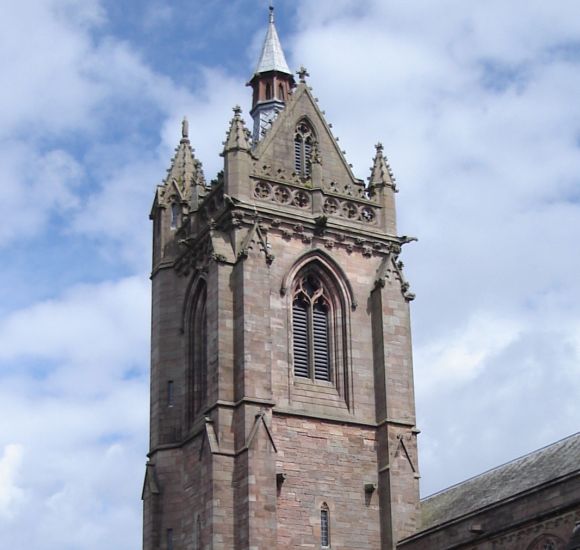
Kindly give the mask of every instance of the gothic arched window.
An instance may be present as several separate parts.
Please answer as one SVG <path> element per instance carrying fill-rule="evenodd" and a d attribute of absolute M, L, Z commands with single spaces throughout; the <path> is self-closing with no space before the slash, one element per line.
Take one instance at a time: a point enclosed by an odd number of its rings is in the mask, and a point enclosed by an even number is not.
<path fill-rule="evenodd" d="M 340 267 L 325 251 L 313 250 L 304 254 L 288 272 L 282 282 L 281 293 L 287 296 L 289 361 L 290 390 L 296 399 L 311 398 L 313 391 L 322 391 L 324 403 L 320 403 L 330 414 L 331 409 L 350 409 L 353 404 L 352 381 L 352 365 L 350 351 L 351 328 L 350 311 L 357 307 L 351 285 Z"/>
<path fill-rule="evenodd" d="M 297 125 L 295 132 L 294 148 L 295 173 L 302 178 L 310 177 L 312 148 L 314 137 L 313 131 L 310 125 L 304 120 Z"/>
<path fill-rule="evenodd" d="M 278 99 L 282 101 L 286 100 L 285 99 L 284 94 L 284 88 L 282 84 L 280 83 L 278 86 Z"/>
<path fill-rule="evenodd" d="M 332 298 L 322 279 L 316 272 L 311 270 L 306 272 L 298 277 L 294 286 L 292 310 L 294 370 L 295 377 L 306 378 L 323 381 L 334 381 L 331 366 L 332 319 L 333 313 Z"/>
<path fill-rule="evenodd" d="M 270 83 L 267 83 L 266 85 L 265 92 L 265 96 L 267 100 L 271 99 L 272 97 L 272 87 Z"/>
<path fill-rule="evenodd" d="M 207 354 L 207 311 L 206 313 L 207 295 L 206 284 L 204 280 L 200 280 L 193 298 L 190 320 L 189 373 L 189 398 L 188 406 L 190 422 L 199 414 L 202 408 L 206 404 L 207 394 L 207 369 L 208 365 Z"/>

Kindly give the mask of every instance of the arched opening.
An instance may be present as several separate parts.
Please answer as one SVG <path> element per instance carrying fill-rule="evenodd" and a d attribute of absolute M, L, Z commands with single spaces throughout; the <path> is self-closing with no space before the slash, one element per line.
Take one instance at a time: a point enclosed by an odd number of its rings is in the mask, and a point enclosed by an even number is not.
<path fill-rule="evenodd" d="M 207 398 L 207 371 L 208 367 L 207 348 L 207 290 L 205 280 L 200 279 L 193 295 L 191 311 L 189 321 L 189 369 L 188 384 L 189 394 L 188 403 L 190 425 L 206 404 Z"/>
<path fill-rule="evenodd" d="M 292 373 L 296 383 L 303 382 L 334 386 L 339 394 L 348 404 L 350 391 L 349 390 L 348 343 L 349 337 L 348 306 L 349 302 L 348 285 L 332 270 L 331 263 L 316 255 L 303 263 L 291 277 L 290 298 L 291 314 L 290 318 L 291 328 Z"/>
<path fill-rule="evenodd" d="M 284 87 L 282 83 L 281 82 L 278 86 L 278 99 L 282 101 L 285 101 Z"/>
<path fill-rule="evenodd" d="M 326 503 L 321 506 L 320 515 L 320 545 L 322 549 L 330 548 L 330 512 L 328 507 Z"/>
<path fill-rule="evenodd" d="M 265 96 L 266 100 L 270 100 L 272 97 L 272 87 L 270 83 L 266 83 L 265 94 Z"/>
<path fill-rule="evenodd" d="M 314 141 L 314 133 L 311 126 L 306 120 L 303 120 L 296 126 L 294 142 L 294 159 L 295 171 L 298 176 L 302 178 L 309 178 L 311 171 L 312 146 Z"/>
<path fill-rule="evenodd" d="M 180 222 L 181 212 L 181 208 L 179 204 L 177 203 L 172 203 L 171 208 L 171 221 L 170 225 L 171 229 L 176 229 L 178 226 Z"/>

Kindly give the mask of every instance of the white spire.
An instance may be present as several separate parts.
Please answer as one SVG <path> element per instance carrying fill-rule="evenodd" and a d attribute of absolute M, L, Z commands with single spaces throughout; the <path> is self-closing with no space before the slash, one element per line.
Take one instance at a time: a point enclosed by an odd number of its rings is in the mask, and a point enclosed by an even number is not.
<path fill-rule="evenodd" d="M 286 61 L 274 22 L 274 8 L 270 5 L 269 12 L 269 24 L 267 33 L 264 42 L 258 64 L 256 68 L 255 74 L 271 71 L 276 71 L 288 74 L 292 74 Z"/>

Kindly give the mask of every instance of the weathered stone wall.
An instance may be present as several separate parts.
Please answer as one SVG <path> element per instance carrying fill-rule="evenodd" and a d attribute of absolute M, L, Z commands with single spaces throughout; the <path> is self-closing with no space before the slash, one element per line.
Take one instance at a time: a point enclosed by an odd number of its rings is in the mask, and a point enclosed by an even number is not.
<path fill-rule="evenodd" d="M 333 548 L 380 549 L 379 501 L 376 492 L 365 492 L 365 483 L 377 484 L 375 429 L 301 417 L 274 414 L 273 433 L 278 446 L 277 471 L 286 475 L 278 490 L 277 513 L 278 529 L 277 548 L 299 548 L 316 547 L 320 545 L 320 515 L 323 504 L 328 505 L 330 522 L 330 540 Z"/>

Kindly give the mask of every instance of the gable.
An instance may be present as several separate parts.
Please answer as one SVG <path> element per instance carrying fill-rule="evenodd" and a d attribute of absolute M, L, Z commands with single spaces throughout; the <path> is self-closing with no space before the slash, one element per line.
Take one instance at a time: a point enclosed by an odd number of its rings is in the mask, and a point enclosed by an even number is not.
<path fill-rule="evenodd" d="M 360 181 L 355 178 L 338 144 L 307 86 L 301 82 L 289 99 L 285 108 L 277 117 L 264 139 L 259 143 L 254 151 L 255 163 L 254 172 L 280 179 L 291 181 L 294 179 L 294 142 L 296 127 L 302 120 L 306 120 L 313 130 L 316 147 L 321 163 L 322 187 L 331 187 L 335 185 L 341 188 L 353 185 L 363 185 Z"/>

